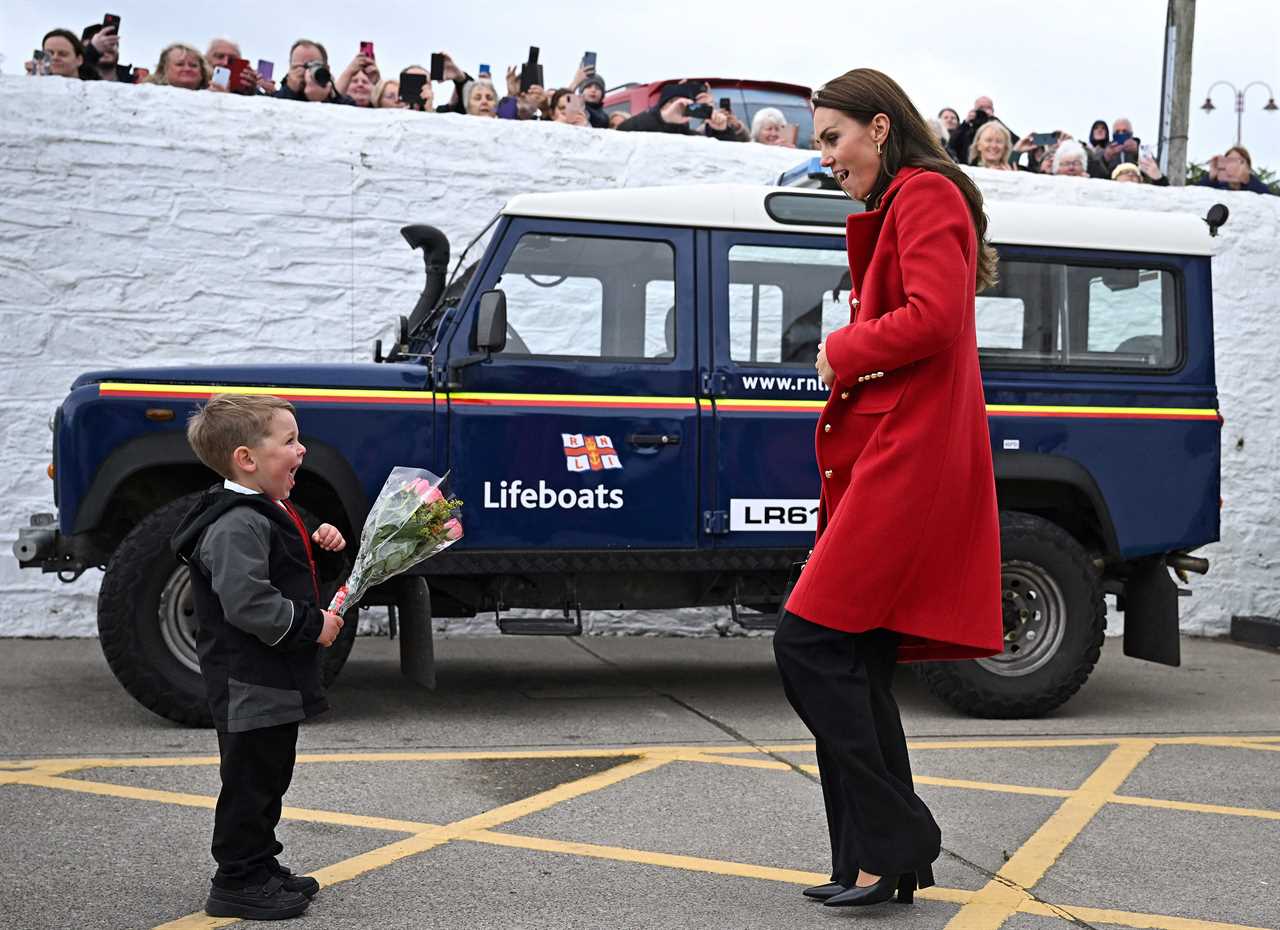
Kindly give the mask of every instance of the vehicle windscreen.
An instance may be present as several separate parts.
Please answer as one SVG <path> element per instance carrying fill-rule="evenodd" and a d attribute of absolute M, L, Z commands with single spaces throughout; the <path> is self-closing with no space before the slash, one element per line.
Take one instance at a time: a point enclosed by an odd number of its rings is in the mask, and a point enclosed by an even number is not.
<path fill-rule="evenodd" d="M 807 98 L 799 94 L 758 88 L 720 87 L 712 85 L 711 94 L 717 106 L 721 98 L 729 98 L 734 114 L 750 129 L 754 117 L 763 108 L 775 108 L 781 111 L 789 124 L 797 127 L 796 145 L 798 149 L 808 149 L 812 147 L 813 127 L 813 115 Z"/>

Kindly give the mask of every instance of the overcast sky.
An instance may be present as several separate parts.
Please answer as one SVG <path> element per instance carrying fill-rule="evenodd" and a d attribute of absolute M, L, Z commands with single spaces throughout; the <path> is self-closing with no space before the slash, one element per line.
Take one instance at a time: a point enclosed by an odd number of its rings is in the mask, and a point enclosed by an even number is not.
<path fill-rule="evenodd" d="M 334 66 L 343 67 L 362 40 L 372 40 L 384 74 L 428 59 L 431 50 L 447 49 L 472 74 L 481 61 L 492 64 L 496 75 L 525 58 L 529 44 L 539 45 L 549 86 L 568 82 L 584 50 L 597 51 L 599 71 L 611 85 L 697 74 L 791 81 L 813 87 L 852 67 L 880 68 L 900 82 L 927 116 L 948 105 L 965 114 L 979 93 L 993 97 L 997 114 L 1018 132 L 1064 129 L 1082 138 L 1093 120 L 1130 116 L 1140 138 L 1156 143 L 1166 0 L 1082 0 L 1053 4 L 1023 0 L 857 2 L 808 4 L 771 0 L 705 0 L 696 4 L 666 0 L 614 4 L 543 0 L 532 15 L 529 3 L 397 2 L 393 0 L 181 3 L 150 0 L 95 0 L 88 2 L 5 0 L 0 5 L 0 71 L 18 74 L 47 29 L 63 26 L 78 30 L 109 12 L 122 16 L 122 61 L 154 69 L 160 48 L 177 39 L 204 49 L 212 36 L 225 35 L 239 42 L 247 59 L 273 59 L 280 75 L 292 40 L 305 35 L 327 44 Z M 1223 86 L 1213 93 L 1217 109 L 1209 116 L 1198 109 L 1213 81 L 1264 81 L 1280 91 L 1280 3 L 1275 0 L 1205 0 L 1198 4 L 1194 47 L 1190 157 L 1200 162 L 1235 142 L 1234 96 Z M 1247 97 L 1242 140 L 1259 164 L 1280 170 L 1280 112 L 1263 112 L 1267 91 L 1256 86 Z"/>

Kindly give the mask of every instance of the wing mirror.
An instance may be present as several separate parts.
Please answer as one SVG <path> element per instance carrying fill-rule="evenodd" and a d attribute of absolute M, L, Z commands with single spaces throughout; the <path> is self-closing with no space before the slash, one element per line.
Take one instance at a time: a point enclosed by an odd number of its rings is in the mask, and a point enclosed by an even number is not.
<path fill-rule="evenodd" d="M 497 288 L 483 292 L 479 298 L 473 340 L 476 349 L 490 353 L 502 352 L 505 347 L 507 338 L 507 321 L 505 293 Z"/>

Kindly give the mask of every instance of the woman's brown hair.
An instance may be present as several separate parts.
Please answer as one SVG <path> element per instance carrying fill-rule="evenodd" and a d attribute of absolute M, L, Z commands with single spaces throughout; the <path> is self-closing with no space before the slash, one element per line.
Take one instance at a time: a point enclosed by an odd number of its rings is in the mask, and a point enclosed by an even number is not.
<path fill-rule="evenodd" d="M 974 222 L 979 250 L 975 290 L 981 291 L 995 284 L 997 279 L 997 253 L 986 241 L 987 218 L 984 212 L 982 195 L 976 184 L 951 159 L 903 89 L 889 76 L 873 69 L 861 68 L 852 70 L 828 82 L 816 91 L 813 97 L 813 106 L 839 110 L 865 126 L 880 112 L 889 117 L 890 129 L 883 146 L 880 174 L 867 199 L 868 209 L 875 209 L 898 170 L 904 167 L 917 167 L 941 174 L 955 184 L 967 202 Z"/>

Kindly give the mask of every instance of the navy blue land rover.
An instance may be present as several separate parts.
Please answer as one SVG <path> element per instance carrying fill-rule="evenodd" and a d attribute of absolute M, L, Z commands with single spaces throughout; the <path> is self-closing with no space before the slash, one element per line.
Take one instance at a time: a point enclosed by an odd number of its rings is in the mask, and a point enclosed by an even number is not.
<path fill-rule="evenodd" d="M 449 268 L 449 242 L 432 226 L 406 226 L 404 237 L 426 257 L 426 288 L 385 356 L 379 344 L 372 364 L 123 369 L 82 374 L 54 416 L 54 514 L 35 515 L 15 546 L 21 564 L 73 580 L 89 568 L 104 568 L 98 626 L 109 665 L 131 695 L 161 715 L 194 725 L 208 722 L 196 663 L 188 576 L 167 549 L 170 533 L 194 495 L 215 478 L 194 459 L 183 436 L 186 417 L 204 398 L 223 391 L 277 393 L 298 405 L 308 453 L 293 500 L 356 537 L 370 502 L 393 465 L 451 472 L 452 490 L 465 501 L 466 538 L 408 579 L 374 592 L 365 602 L 391 605 L 400 630 L 403 669 L 420 683 L 433 682 L 430 618 L 491 612 L 505 634 L 581 633 L 581 610 L 727 605 L 743 627 L 772 626 L 790 564 L 810 547 L 816 512 L 813 430 L 825 393 L 812 367 L 820 335 L 846 323 L 850 278 L 843 241 L 844 218 L 859 205 L 837 194 L 786 188 L 717 186 L 557 193 L 516 197 L 495 217 L 479 260 Z M 1005 652 L 991 659 L 920 666 L 932 692 L 968 714 L 1013 717 L 1046 714 L 1081 687 L 1100 655 L 1109 592 L 1124 612 L 1127 655 L 1177 665 L 1179 576 L 1208 569 L 1191 551 L 1219 538 L 1219 418 L 1214 369 L 1210 237 L 1226 218 L 1111 210 L 988 203 L 991 238 L 1001 254 L 1000 283 L 977 300 L 978 327 L 1002 520 Z M 325 670 L 330 681 L 351 649 L 355 625 L 349 623 Z M 552 609 L 551 619 L 509 616 L 514 608 Z M 326 580 L 336 586 L 345 567 L 337 564 Z"/>

